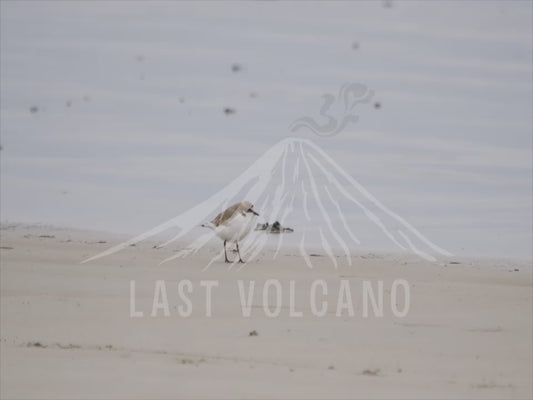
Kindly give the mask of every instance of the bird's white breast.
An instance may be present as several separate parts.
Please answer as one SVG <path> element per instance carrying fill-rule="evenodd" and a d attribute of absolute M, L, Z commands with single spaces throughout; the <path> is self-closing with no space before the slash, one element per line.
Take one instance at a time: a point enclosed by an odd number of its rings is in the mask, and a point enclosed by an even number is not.
<path fill-rule="evenodd" d="M 215 228 L 216 234 L 223 240 L 233 242 L 242 240 L 249 233 L 252 228 L 255 217 L 252 213 L 242 213 L 238 212 L 233 215 L 229 220 Z"/>

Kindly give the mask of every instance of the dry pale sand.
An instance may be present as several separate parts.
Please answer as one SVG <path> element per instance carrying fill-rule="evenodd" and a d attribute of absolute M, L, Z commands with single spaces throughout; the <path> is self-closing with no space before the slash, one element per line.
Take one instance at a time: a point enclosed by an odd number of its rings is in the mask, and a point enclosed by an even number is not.
<path fill-rule="evenodd" d="M 313 257 L 314 268 L 310 270 L 296 252 L 284 250 L 274 262 L 268 254 L 238 270 L 218 261 L 203 273 L 201 269 L 216 250 L 215 246 L 191 257 L 157 266 L 177 248 L 154 250 L 148 242 L 91 263 L 80 264 L 81 260 L 105 249 L 118 240 L 109 235 L 47 228 L 17 226 L 1 230 L 1 398 L 92 398 L 532 398 L 532 275 L 531 262 L 458 260 L 461 264 L 450 264 L 450 260 L 432 264 L 411 256 L 359 254 L 350 268 L 341 257 L 336 271 L 325 257 Z M 363 280 L 377 287 L 379 279 L 384 281 L 385 297 L 384 318 L 363 318 L 362 306 Z M 283 307 L 278 318 L 267 318 L 262 306 L 262 288 L 266 279 L 277 279 L 282 283 Z M 405 318 L 393 316 L 389 302 L 392 281 L 401 278 L 410 282 L 410 310 Z M 318 318 L 310 312 L 309 287 L 316 278 L 328 282 L 328 313 Z M 156 279 L 165 281 L 171 316 L 150 317 Z M 251 317 L 243 318 L 236 281 L 257 281 Z M 335 316 L 339 286 L 342 279 L 349 280 L 355 316 Z M 192 315 L 187 318 L 179 316 L 178 282 L 187 279 L 192 282 Z M 205 317 L 205 290 L 199 285 L 202 280 L 218 280 L 219 286 L 213 290 L 212 317 Z M 136 309 L 145 313 L 143 318 L 130 318 L 130 280 L 136 281 Z M 289 317 L 289 281 L 295 280 L 295 310 L 304 312 L 301 318 Z"/>

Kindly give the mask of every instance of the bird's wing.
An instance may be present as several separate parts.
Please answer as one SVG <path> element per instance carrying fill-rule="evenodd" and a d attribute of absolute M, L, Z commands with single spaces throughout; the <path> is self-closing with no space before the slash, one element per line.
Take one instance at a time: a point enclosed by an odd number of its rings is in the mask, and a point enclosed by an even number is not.
<path fill-rule="evenodd" d="M 238 209 L 240 204 L 238 203 L 228 208 L 224 211 L 218 214 L 212 222 L 217 227 L 222 223 L 230 219 L 233 215 Z"/>

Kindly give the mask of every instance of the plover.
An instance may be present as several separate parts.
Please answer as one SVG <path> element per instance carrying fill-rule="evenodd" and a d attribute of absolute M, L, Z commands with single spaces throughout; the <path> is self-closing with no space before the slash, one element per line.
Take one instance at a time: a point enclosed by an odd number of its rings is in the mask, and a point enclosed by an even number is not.
<path fill-rule="evenodd" d="M 229 263 L 226 251 L 226 242 L 235 242 L 240 264 L 244 263 L 240 254 L 238 242 L 248 235 L 253 226 L 253 222 L 258 213 L 253 210 L 253 203 L 246 201 L 235 204 L 219 214 L 210 222 L 200 226 L 212 229 L 224 243 L 224 248 L 225 262 Z"/>

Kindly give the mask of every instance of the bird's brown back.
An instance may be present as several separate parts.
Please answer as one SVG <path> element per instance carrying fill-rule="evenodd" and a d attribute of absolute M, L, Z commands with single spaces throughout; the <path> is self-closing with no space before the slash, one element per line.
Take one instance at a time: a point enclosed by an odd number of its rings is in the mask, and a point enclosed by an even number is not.
<path fill-rule="evenodd" d="M 227 209 L 216 216 L 212 222 L 217 227 L 221 224 L 230 219 L 238 210 L 241 205 L 241 203 L 237 203 Z"/>

